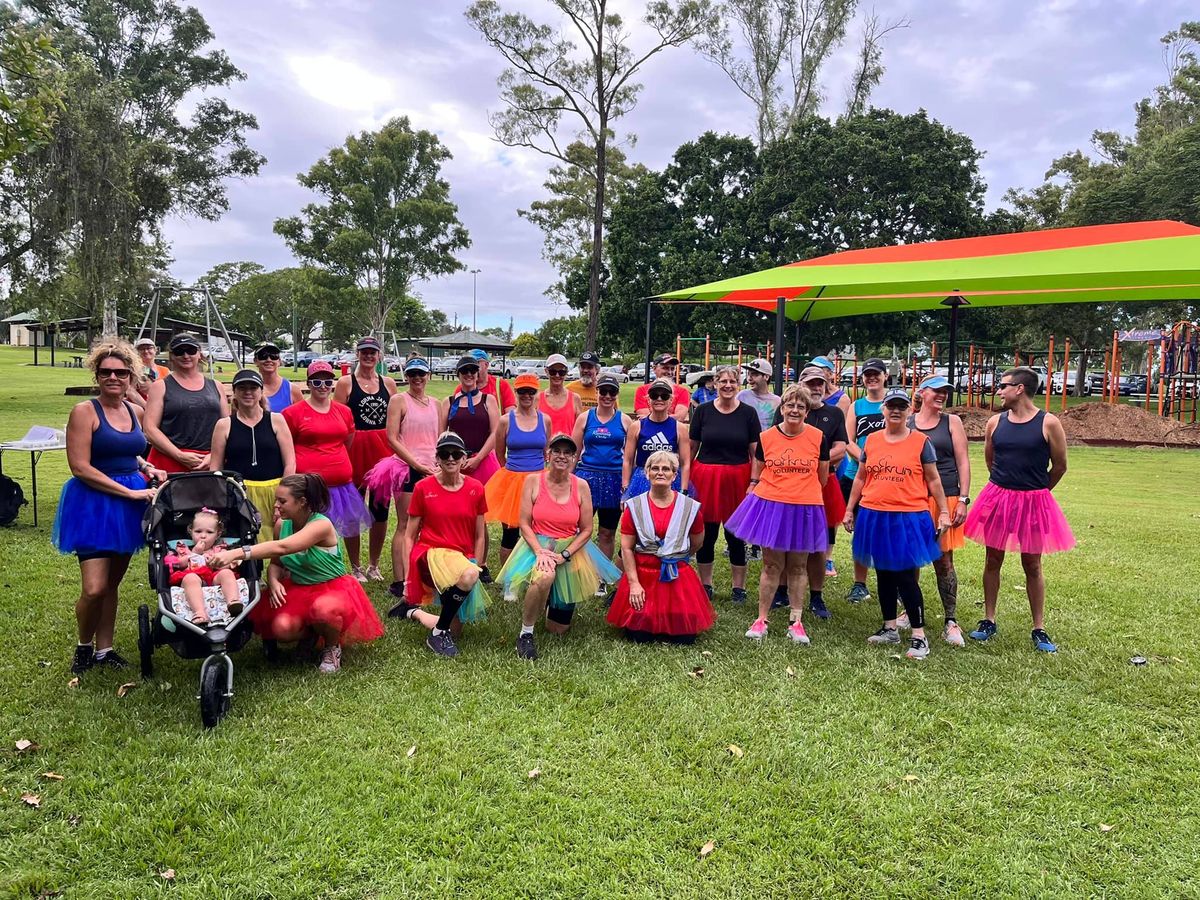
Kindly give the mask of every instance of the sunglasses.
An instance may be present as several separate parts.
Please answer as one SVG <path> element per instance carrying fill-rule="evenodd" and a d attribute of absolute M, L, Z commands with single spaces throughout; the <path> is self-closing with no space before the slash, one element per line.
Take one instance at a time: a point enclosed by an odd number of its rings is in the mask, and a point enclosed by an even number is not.
<path fill-rule="evenodd" d="M 567 374 L 567 369 L 554 368 L 547 370 L 548 375 L 552 377 L 565 377 Z"/>
<path fill-rule="evenodd" d="M 531 388 L 520 388 L 522 389 L 517 389 L 516 393 L 521 396 L 525 396 L 530 397 L 535 396 L 538 390 Z"/>
<path fill-rule="evenodd" d="M 615 397 L 619 394 L 619 389 L 609 388 L 601 388 L 597 390 L 600 396 Z"/>
<path fill-rule="evenodd" d="M 278 352 L 264 352 L 255 355 L 256 361 L 277 360 L 281 359 L 281 354 Z"/>
<path fill-rule="evenodd" d="M 405 376 L 410 380 L 416 378 L 427 378 L 429 373 L 422 370 L 412 370 L 405 372 Z"/>
<path fill-rule="evenodd" d="M 199 353 L 199 347 L 192 345 L 186 345 L 170 350 L 172 356 L 180 356 L 195 355 Z"/>
<path fill-rule="evenodd" d="M 885 405 L 885 409 L 891 411 L 904 411 L 909 408 L 909 404 L 905 403 L 890 403 Z"/>
<path fill-rule="evenodd" d="M 653 401 L 666 401 L 671 399 L 671 394 L 659 391 L 660 392 L 649 393 L 649 399 Z"/>
<path fill-rule="evenodd" d="M 332 388 L 336 382 L 332 379 L 309 379 L 309 385 L 314 388 Z"/>
<path fill-rule="evenodd" d="M 126 379 L 130 378 L 132 374 L 131 370 L 127 368 L 119 368 L 115 369 L 109 368 L 99 368 L 96 373 L 96 377 L 101 380 L 109 378 Z"/>
<path fill-rule="evenodd" d="M 458 370 L 458 375 L 478 375 L 479 371 L 478 367 L 464 367 Z"/>
<path fill-rule="evenodd" d="M 466 454 L 458 450 L 440 450 L 435 454 L 439 460 L 446 461 L 455 461 L 462 460 Z"/>

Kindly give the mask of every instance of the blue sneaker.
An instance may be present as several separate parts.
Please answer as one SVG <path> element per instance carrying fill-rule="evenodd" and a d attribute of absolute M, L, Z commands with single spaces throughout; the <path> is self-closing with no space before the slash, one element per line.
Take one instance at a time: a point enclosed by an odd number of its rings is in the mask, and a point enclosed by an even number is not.
<path fill-rule="evenodd" d="M 824 602 L 822 598 L 815 598 L 810 598 L 809 607 L 810 611 L 816 616 L 821 619 L 831 619 L 831 613 Z"/>
<path fill-rule="evenodd" d="M 826 559 L 826 566 L 825 570 L 827 578 L 836 578 L 838 575 L 833 559 Z"/>
<path fill-rule="evenodd" d="M 994 621 L 985 619 L 980 620 L 976 629 L 970 632 L 969 636 L 974 640 L 982 642 L 990 640 L 997 632 L 997 627 Z"/>
<path fill-rule="evenodd" d="M 789 606 L 790 604 L 787 588 L 780 584 L 777 588 L 771 604 L 771 609 L 776 609 Z"/>
<path fill-rule="evenodd" d="M 747 591 L 743 588 L 732 588 L 731 593 L 731 601 L 734 603 L 741 604 L 745 602 L 747 598 Z"/>
<path fill-rule="evenodd" d="M 850 603 L 855 604 L 870 600 L 871 596 L 870 592 L 865 583 L 859 582 L 855 582 L 847 595 L 847 599 Z"/>
<path fill-rule="evenodd" d="M 1057 646 L 1053 643 L 1045 630 L 1041 629 L 1032 629 L 1031 636 L 1035 649 L 1040 652 L 1053 653 L 1057 652 Z"/>

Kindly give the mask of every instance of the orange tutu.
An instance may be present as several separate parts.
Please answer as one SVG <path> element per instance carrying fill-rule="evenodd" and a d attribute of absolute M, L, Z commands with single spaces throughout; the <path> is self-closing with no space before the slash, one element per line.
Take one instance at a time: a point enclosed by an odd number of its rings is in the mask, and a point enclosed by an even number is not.
<path fill-rule="evenodd" d="M 488 481 L 485 486 L 485 496 L 487 504 L 486 522 L 499 522 L 510 527 L 516 527 L 519 523 L 519 515 L 521 498 L 526 478 L 531 473 L 512 471 L 506 468 L 501 468 Z"/>
<path fill-rule="evenodd" d="M 278 608 L 272 608 L 269 597 L 264 597 L 251 610 L 249 616 L 256 632 L 265 639 L 281 639 L 277 630 L 278 619 L 291 619 L 284 631 L 285 638 L 296 623 L 303 627 L 319 624 L 331 626 L 339 631 L 341 644 L 372 641 L 384 635 L 384 628 L 370 600 L 357 580 L 348 574 L 316 584 L 296 584 L 285 576 L 281 581 L 286 590 L 286 602 Z"/>
<path fill-rule="evenodd" d="M 965 544 L 964 525 L 953 526 L 943 533 L 939 541 L 939 547 L 944 552 L 963 548 Z M 947 496 L 947 502 L 948 510 L 952 521 L 960 502 L 958 496 Z M 936 500 L 930 496 L 929 501 L 930 512 L 936 530 L 938 519 L 938 510 Z"/>

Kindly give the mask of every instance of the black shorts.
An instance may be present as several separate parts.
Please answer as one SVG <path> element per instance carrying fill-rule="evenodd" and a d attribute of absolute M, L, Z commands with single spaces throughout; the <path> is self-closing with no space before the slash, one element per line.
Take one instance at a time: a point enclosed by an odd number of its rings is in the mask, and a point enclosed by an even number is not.
<path fill-rule="evenodd" d="M 112 559 L 132 554 L 125 554 L 114 551 L 90 551 L 88 552 L 76 552 L 77 560 L 81 562 L 96 559 Z"/>
<path fill-rule="evenodd" d="M 599 527 L 615 531 L 619 527 L 622 510 L 619 508 L 605 508 L 596 510 Z"/>
<path fill-rule="evenodd" d="M 567 607 L 555 607 L 547 603 L 546 617 L 550 621 L 564 625 L 570 625 L 572 621 L 575 608 L 574 604 Z"/>
<path fill-rule="evenodd" d="M 375 523 L 384 523 L 388 522 L 390 514 L 390 504 L 376 501 L 375 496 L 373 492 L 369 492 L 367 499 L 367 507 Z"/>
<path fill-rule="evenodd" d="M 847 478 L 843 476 L 838 476 L 839 483 L 843 496 L 845 502 L 849 504 L 849 500 L 854 482 L 854 478 Z"/>
<path fill-rule="evenodd" d="M 403 484 L 401 489 L 402 493 L 409 494 L 413 492 L 416 483 L 425 476 L 421 475 L 414 469 L 410 467 L 408 476 Z"/>

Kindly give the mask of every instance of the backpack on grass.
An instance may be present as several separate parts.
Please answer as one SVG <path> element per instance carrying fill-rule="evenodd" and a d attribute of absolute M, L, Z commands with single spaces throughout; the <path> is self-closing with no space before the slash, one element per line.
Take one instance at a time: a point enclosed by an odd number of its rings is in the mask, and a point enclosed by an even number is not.
<path fill-rule="evenodd" d="M 16 518 L 21 507 L 28 504 L 20 484 L 7 475 L 0 475 L 0 526 L 6 526 L 12 524 Z"/>

